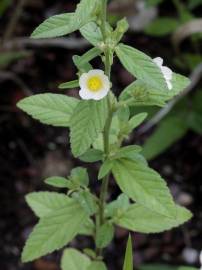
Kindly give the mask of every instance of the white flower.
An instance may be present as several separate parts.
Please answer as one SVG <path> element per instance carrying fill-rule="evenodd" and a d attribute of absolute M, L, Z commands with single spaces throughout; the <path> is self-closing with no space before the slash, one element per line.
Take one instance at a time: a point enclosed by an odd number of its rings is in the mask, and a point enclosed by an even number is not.
<path fill-rule="evenodd" d="M 96 70 L 91 70 L 87 73 L 82 74 L 79 80 L 80 89 L 79 94 L 81 98 L 87 100 L 91 99 L 95 100 L 99 100 L 105 97 L 108 93 L 110 89 L 110 83 L 109 78 L 105 75 L 103 71 L 98 69 L 94 69 Z"/>
<path fill-rule="evenodd" d="M 153 61 L 160 69 L 165 79 L 169 90 L 173 89 L 171 88 L 173 87 L 171 82 L 172 80 L 173 73 L 171 69 L 165 66 L 163 66 L 163 59 L 160 57 L 156 57 L 158 58 L 154 58 Z"/>

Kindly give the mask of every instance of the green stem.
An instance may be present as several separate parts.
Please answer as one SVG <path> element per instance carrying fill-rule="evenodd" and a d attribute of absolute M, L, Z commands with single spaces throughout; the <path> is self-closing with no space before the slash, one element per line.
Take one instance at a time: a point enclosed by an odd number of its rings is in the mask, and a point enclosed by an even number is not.
<path fill-rule="evenodd" d="M 109 181 L 109 174 L 103 178 L 102 183 L 99 201 L 100 201 L 99 206 L 99 217 L 98 228 L 104 224 L 105 222 L 104 214 L 106 197 L 107 196 Z M 105 125 L 103 136 L 104 148 L 105 158 L 107 159 L 109 155 L 110 149 L 109 135 L 112 119 L 113 113 L 111 105 L 110 96 L 110 94 L 108 94 L 108 107 L 109 113 L 108 118 Z M 107 0 L 102 0 L 102 18 L 101 29 L 104 43 L 106 43 L 107 37 L 106 32 L 107 12 Z M 105 56 L 105 62 L 104 60 L 105 68 L 105 73 L 108 77 L 110 79 L 111 72 L 110 55 L 109 50 L 106 45 L 106 48 L 104 52 Z M 96 248 L 96 252 L 98 256 L 102 255 L 102 249 Z"/>

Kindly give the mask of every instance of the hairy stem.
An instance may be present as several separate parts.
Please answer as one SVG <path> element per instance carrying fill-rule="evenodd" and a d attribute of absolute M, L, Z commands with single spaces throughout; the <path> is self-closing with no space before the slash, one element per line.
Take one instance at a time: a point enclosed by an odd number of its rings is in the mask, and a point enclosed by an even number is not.
<path fill-rule="evenodd" d="M 104 213 L 106 197 L 107 196 L 109 180 L 109 174 L 103 178 L 102 183 L 100 195 L 99 220 L 98 226 L 102 226 L 105 222 Z M 108 93 L 108 107 L 109 113 L 108 118 L 105 125 L 103 137 L 105 158 L 107 159 L 108 158 L 110 149 L 109 150 L 110 145 L 109 140 L 109 134 L 112 120 L 113 112 L 111 106 L 110 96 Z M 102 0 L 102 18 L 101 29 L 104 43 L 106 44 L 107 36 L 106 32 L 107 12 L 107 0 Z M 105 73 L 108 77 L 110 80 L 111 70 L 110 57 L 109 50 L 107 46 L 105 46 L 105 50 L 104 52 L 105 58 L 104 62 L 105 66 Z M 102 249 L 97 248 L 96 252 L 99 257 L 102 253 Z"/>

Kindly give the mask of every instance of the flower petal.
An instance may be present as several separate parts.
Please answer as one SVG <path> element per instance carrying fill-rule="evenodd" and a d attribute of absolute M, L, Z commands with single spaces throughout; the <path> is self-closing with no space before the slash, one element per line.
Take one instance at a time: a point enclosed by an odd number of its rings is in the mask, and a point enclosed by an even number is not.
<path fill-rule="evenodd" d="M 89 100 L 92 99 L 92 95 L 91 92 L 90 92 L 86 89 L 82 88 L 79 92 L 79 96 L 83 99 L 85 100 Z"/>
<path fill-rule="evenodd" d="M 79 80 L 79 84 L 81 88 L 85 88 L 87 83 L 88 77 L 88 73 L 84 73 L 80 76 Z"/>
<path fill-rule="evenodd" d="M 173 73 L 171 69 L 165 66 L 163 66 L 162 69 L 162 71 L 166 79 L 171 80 L 172 78 L 172 73 Z"/>
<path fill-rule="evenodd" d="M 157 57 L 152 60 L 159 66 L 159 67 L 163 65 L 163 59 L 161 57 Z"/>

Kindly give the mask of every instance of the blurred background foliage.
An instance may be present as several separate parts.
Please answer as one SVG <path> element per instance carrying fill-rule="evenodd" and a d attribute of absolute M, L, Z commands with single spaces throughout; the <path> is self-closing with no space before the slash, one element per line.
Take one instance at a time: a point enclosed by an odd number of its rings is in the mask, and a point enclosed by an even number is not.
<path fill-rule="evenodd" d="M 148 120 L 127 140 L 134 142 L 140 142 L 143 146 L 143 153 L 147 160 L 169 180 L 169 184 L 176 200 L 194 211 L 195 217 L 191 224 L 159 236 L 145 236 L 135 235 L 133 240 L 134 244 L 135 264 L 141 270 L 193 270 L 198 268 L 166 266 L 167 265 L 192 265 L 199 266 L 199 252 L 202 247 L 200 237 L 202 230 L 201 194 L 202 148 L 202 45 L 202 0 L 111 0 L 109 6 L 110 22 L 114 25 L 123 16 L 127 17 L 130 25 L 129 33 L 124 37 L 127 42 L 149 54 L 153 57 L 159 56 L 174 70 L 189 76 L 192 84 L 179 96 L 162 109 L 157 108 L 137 107 L 131 110 L 132 115 L 144 111 L 149 114 Z M 1 240 L 0 264 L 4 270 L 18 269 L 25 270 L 32 269 L 41 270 L 58 269 L 56 263 L 59 259 L 58 254 L 45 260 L 40 260 L 31 265 L 22 265 L 19 259 L 20 253 L 24 240 L 31 229 L 34 222 L 32 215 L 27 208 L 23 198 L 24 194 L 34 190 L 44 188 L 41 179 L 56 174 L 61 175 L 67 175 L 73 164 L 80 165 L 72 157 L 66 148 L 67 132 L 60 129 L 54 130 L 50 127 L 43 127 L 17 110 L 15 106 L 16 102 L 25 96 L 45 91 L 58 92 L 57 86 L 64 81 L 74 79 L 74 70 L 71 58 L 73 54 L 80 54 L 90 45 L 76 34 L 66 38 L 46 40 L 30 40 L 29 36 L 33 29 L 46 18 L 55 14 L 73 10 L 78 1 L 28 0 L 0 0 L 0 136 L 2 141 L 0 158 L 1 166 L 0 172 L 2 184 L 0 191 L 3 207 L 0 228 L 3 236 Z M 123 258 L 126 234 L 118 228 L 115 241 L 109 249 L 107 259 L 111 269 L 121 269 Z M 117 94 L 134 79 L 122 70 L 115 58 L 114 73 L 113 77 L 114 87 Z M 92 243 L 78 240 L 75 244 L 81 248 Z M 119 191 L 111 183 L 112 198 L 116 196 Z M 92 178 L 97 172 L 97 168 L 87 167 L 91 172 Z M 73 89 L 67 93 L 73 96 L 77 96 L 77 92 Z M 144 266 L 143 263 L 163 263 L 160 265 L 153 264 Z M 96 192 L 97 186 L 93 184 Z"/>

